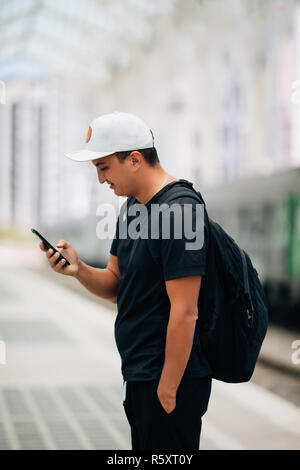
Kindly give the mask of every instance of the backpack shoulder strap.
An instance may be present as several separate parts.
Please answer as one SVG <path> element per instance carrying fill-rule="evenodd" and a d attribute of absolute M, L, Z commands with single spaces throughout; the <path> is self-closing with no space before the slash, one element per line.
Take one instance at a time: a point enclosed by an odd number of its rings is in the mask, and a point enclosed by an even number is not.
<path fill-rule="evenodd" d="M 180 179 L 179 181 L 185 183 L 185 187 L 179 186 L 175 184 L 165 193 L 160 197 L 159 202 L 160 204 L 167 203 L 171 201 L 176 198 L 187 197 L 192 198 L 204 204 L 204 209 L 206 213 L 206 206 L 201 194 L 201 193 L 196 191 L 193 187 L 192 183 L 184 179 Z M 159 255 L 155 252 L 150 242 L 147 245 L 152 257 L 156 263 L 161 264 L 159 259 Z"/>
<path fill-rule="evenodd" d="M 192 183 L 186 180 L 182 179 L 179 180 L 180 183 L 184 183 L 185 186 L 183 187 L 175 184 L 165 193 L 159 199 L 160 203 L 166 203 L 176 198 L 187 197 L 193 198 L 199 202 L 200 201 L 203 205 L 204 203 L 204 207 L 206 210 L 206 205 L 202 197 L 201 193 L 195 190 Z"/>

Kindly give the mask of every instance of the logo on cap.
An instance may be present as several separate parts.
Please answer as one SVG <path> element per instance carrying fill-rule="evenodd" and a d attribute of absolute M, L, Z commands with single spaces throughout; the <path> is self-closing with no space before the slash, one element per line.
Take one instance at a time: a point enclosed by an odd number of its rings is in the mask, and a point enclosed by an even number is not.
<path fill-rule="evenodd" d="M 92 128 L 89 126 L 86 138 L 86 143 L 88 143 L 91 137 L 92 133 Z"/>

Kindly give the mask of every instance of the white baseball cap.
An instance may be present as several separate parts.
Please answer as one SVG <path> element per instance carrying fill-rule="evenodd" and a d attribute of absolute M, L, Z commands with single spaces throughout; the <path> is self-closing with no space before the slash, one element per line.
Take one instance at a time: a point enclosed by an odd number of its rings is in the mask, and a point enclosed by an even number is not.
<path fill-rule="evenodd" d="M 75 153 L 67 153 L 66 156 L 75 161 L 88 161 L 96 159 L 122 151 L 136 150 L 154 147 L 154 140 L 152 132 L 146 124 L 139 118 L 132 114 L 117 111 L 112 113 L 103 115 L 92 121 L 88 129 L 85 148 Z"/>

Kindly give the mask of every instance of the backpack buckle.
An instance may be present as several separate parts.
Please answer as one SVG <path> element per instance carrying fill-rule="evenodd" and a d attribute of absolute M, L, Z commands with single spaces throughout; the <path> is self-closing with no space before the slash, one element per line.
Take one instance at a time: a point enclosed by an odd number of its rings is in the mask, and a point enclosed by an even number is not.
<path fill-rule="evenodd" d="M 246 310 L 247 316 L 247 323 L 248 327 L 252 327 L 253 323 L 253 312 L 248 309 Z"/>
<path fill-rule="evenodd" d="M 252 301 L 252 300 L 249 294 L 246 294 L 247 298 L 249 304 L 246 309 L 247 319 L 247 323 L 248 327 L 252 327 L 253 323 L 254 311 L 254 307 Z"/>

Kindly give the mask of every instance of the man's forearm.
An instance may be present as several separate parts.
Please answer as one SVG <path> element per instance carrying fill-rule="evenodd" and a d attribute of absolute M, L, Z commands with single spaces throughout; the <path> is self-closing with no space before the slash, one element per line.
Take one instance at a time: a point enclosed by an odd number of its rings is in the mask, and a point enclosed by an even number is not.
<path fill-rule="evenodd" d="M 95 268 L 88 265 L 81 261 L 79 263 L 79 269 L 76 278 L 84 287 L 94 294 L 102 298 L 110 300 L 115 303 L 115 299 L 117 295 L 118 285 L 118 279 L 113 272 L 106 268 L 105 269 Z"/>
<path fill-rule="evenodd" d="M 198 310 L 193 312 L 175 312 L 171 309 L 167 332 L 165 352 L 165 359 L 160 381 L 160 385 L 162 385 L 172 393 L 176 394 L 190 356 L 193 343 L 196 321 L 198 314 Z"/>

